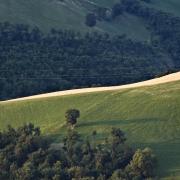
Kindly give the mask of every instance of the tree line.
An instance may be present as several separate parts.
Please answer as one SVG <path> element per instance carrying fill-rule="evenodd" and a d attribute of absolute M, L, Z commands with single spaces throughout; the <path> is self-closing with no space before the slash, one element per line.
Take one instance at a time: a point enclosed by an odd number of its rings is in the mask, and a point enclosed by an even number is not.
<path fill-rule="evenodd" d="M 166 55 L 164 55 L 161 48 L 148 43 L 135 41 L 128 39 L 125 35 L 119 36 L 111 36 L 108 34 L 104 34 L 95 32 L 82 34 L 71 30 L 57 30 L 53 29 L 47 34 L 42 33 L 38 28 L 32 28 L 27 25 L 21 24 L 11 24 L 7 22 L 3 23 L 0 23 L 0 72 L 0 99 L 2 100 L 19 97 L 42 93 L 62 90 L 83 87 L 119 85 L 139 81 L 151 78 L 155 75 L 163 72 L 167 70 L 171 67 Z"/>
<path fill-rule="evenodd" d="M 77 123 L 77 119 L 80 115 L 79 110 L 71 109 L 66 112 L 67 132 L 63 139 L 59 143 L 61 147 L 55 148 L 52 147 L 49 138 L 41 135 L 40 128 L 36 127 L 31 123 L 15 129 L 10 126 L 4 131 L 0 133 L 0 179 L 13 180 L 40 180 L 44 179 L 53 180 L 72 180 L 70 179 L 79 180 L 118 180 L 123 179 L 130 180 L 135 179 L 140 180 L 152 178 L 156 177 L 157 160 L 155 155 L 150 148 L 138 149 L 131 148 L 126 142 L 127 138 L 123 131 L 118 128 L 112 128 L 110 135 L 101 142 L 96 142 L 96 137 L 98 132 L 93 131 L 89 139 L 82 137 L 73 126 Z"/>

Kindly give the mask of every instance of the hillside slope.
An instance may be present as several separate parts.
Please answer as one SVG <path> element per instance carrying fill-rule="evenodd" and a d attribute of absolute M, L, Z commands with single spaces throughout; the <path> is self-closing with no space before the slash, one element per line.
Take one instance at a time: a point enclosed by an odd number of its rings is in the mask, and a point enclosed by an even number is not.
<path fill-rule="evenodd" d="M 92 31 L 97 30 L 95 31 L 106 32 L 113 34 L 127 34 L 131 38 L 142 40 L 150 40 L 150 32 L 146 29 L 146 25 L 141 19 L 134 16 L 126 13 L 112 22 L 99 21 L 96 27 L 92 28 L 88 28 L 84 23 L 86 14 L 92 10 L 92 7 L 97 7 L 95 6 L 110 8 L 116 3 L 120 0 L 100 0 L 102 1 L 94 0 L 62 0 L 64 1 L 56 0 L 32 0 L 28 1 L 20 0 L 1 0 L 0 5 L 0 22 L 8 21 L 12 23 L 20 23 L 27 24 L 31 26 L 36 26 L 45 32 L 48 32 L 51 28 L 62 29 L 72 29 L 83 32 Z M 180 16 L 179 10 L 180 4 L 178 0 L 164 0 L 166 1 L 158 0 L 152 0 L 151 3 L 146 4 L 147 6 L 159 9 L 165 12 L 170 12 L 176 16 Z"/>
<path fill-rule="evenodd" d="M 85 136 L 91 135 L 92 130 L 96 130 L 98 134 L 98 139 L 100 140 L 106 136 L 107 132 L 109 132 L 112 126 L 119 127 L 128 134 L 128 139 L 132 140 L 129 142 L 139 147 L 148 146 L 152 147 L 158 155 L 159 165 L 158 173 L 163 176 L 170 176 L 168 175 L 180 176 L 180 154 L 179 150 L 180 146 L 180 118 L 180 81 L 176 81 L 163 84 L 136 88 L 116 90 L 101 92 L 97 92 L 55 97 L 48 97 L 41 99 L 33 99 L 25 101 L 21 101 L 4 103 L 0 102 L 0 128 L 3 129 L 9 124 L 15 127 L 28 122 L 31 122 L 41 127 L 44 135 L 52 135 L 58 143 L 58 138 L 61 138 L 65 130 L 65 121 L 64 114 L 67 109 L 72 108 L 78 108 L 81 112 L 81 117 L 78 123 L 78 130 Z"/>
<path fill-rule="evenodd" d="M 141 82 L 130 84 L 118 86 L 106 87 L 89 88 L 79 89 L 69 90 L 56 92 L 43 94 L 32 96 L 21 98 L 4 101 L 4 103 L 8 102 L 19 101 L 35 99 L 51 97 L 61 96 L 68 95 L 82 94 L 83 93 L 100 92 L 107 91 L 118 90 L 132 88 L 142 87 L 145 86 L 149 86 L 166 83 L 180 80 L 180 72 L 176 72 L 178 73 L 175 73 L 158 78 Z"/>
<path fill-rule="evenodd" d="M 114 3 L 120 0 L 115 0 L 111 1 L 105 0 L 100 1 L 94 0 L 87 1 L 81 0 L 66 0 L 62 1 L 56 0 L 32 0 L 28 1 L 20 0 L 1 0 L 0 5 L 0 22 L 8 21 L 12 23 L 20 23 L 27 24 L 31 26 L 36 26 L 45 32 L 48 32 L 51 28 L 62 29 L 72 29 L 83 32 L 92 31 L 107 32 L 111 34 L 127 34 L 129 37 L 141 40 L 145 40 L 149 39 L 150 35 L 149 31 L 147 30 L 143 21 L 136 17 L 128 14 L 124 14 L 121 18 L 117 18 L 115 21 L 111 22 L 99 21 L 96 27 L 92 28 L 88 28 L 84 23 L 86 14 L 90 11 L 92 5 L 111 8 Z"/>

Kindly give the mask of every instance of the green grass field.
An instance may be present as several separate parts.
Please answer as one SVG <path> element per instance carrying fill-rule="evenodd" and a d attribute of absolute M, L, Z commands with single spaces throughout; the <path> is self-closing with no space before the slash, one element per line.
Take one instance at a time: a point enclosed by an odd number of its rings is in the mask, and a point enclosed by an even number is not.
<path fill-rule="evenodd" d="M 28 1 L 22 0 L 1 0 L 0 5 L 0 22 L 8 21 L 12 23 L 22 23 L 27 24 L 31 26 L 36 26 L 45 32 L 49 32 L 50 28 L 63 29 L 73 29 L 77 31 L 84 32 L 98 31 L 101 32 L 107 32 L 111 34 L 127 34 L 130 38 L 142 40 L 148 40 L 150 36 L 149 32 L 146 28 L 143 22 L 138 18 L 134 16 L 126 14 L 116 20 L 112 22 L 98 21 L 96 27 L 92 28 L 87 27 L 84 22 L 85 22 L 85 17 L 93 3 L 102 7 L 111 7 L 114 3 L 120 0 L 115 0 L 111 1 L 107 0 L 92 0 L 88 1 L 80 0 L 64 0 L 64 3 L 57 0 L 32 0 Z"/>
<path fill-rule="evenodd" d="M 0 22 L 8 21 L 12 23 L 22 23 L 27 24 L 33 27 L 36 26 L 40 28 L 43 32 L 49 32 L 51 28 L 62 29 L 73 29 L 77 31 L 84 32 L 98 31 L 101 32 L 107 32 L 111 34 L 125 34 L 129 37 L 135 39 L 148 41 L 150 38 L 150 32 L 146 29 L 146 25 L 141 19 L 131 15 L 125 14 L 112 22 L 98 21 L 96 27 L 92 28 L 87 27 L 84 23 L 86 14 L 92 9 L 92 5 L 97 5 L 103 7 L 112 7 L 114 3 L 119 2 L 119 0 L 82 0 L 65 0 L 62 2 L 59 0 L 32 0 L 28 1 L 22 0 L 1 0 L 0 5 Z M 180 16 L 180 0 L 152 0 L 152 2 L 149 6 L 168 12 L 172 13 L 177 16 Z"/>
<path fill-rule="evenodd" d="M 90 135 L 93 130 L 97 130 L 99 140 L 105 137 L 112 127 L 120 127 L 127 134 L 130 144 L 140 147 L 148 146 L 153 148 L 158 156 L 159 164 L 158 173 L 162 176 L 175 176 L 180 178 L 180 97 L 180 81 L 176 82 L 149 87 L 106 92 L 92 93 L 40 99 L 15 102 L 0 103 L 0 126 L 1 130 L 5 129 L 8 124 L 11 124 L 14 128 L 28 122 L 31 122 L 38 126 L 40 126 L 44 135 L 51 135 L 58 143 L 58 139 L 61 138 L 65 130 L 65 120 L 64 115 L 66 110 L 70 108 L 78 108 L 81 112 L 81 118 L 79 119 L 77 128 L 79 132 L 86 136 Z"/>

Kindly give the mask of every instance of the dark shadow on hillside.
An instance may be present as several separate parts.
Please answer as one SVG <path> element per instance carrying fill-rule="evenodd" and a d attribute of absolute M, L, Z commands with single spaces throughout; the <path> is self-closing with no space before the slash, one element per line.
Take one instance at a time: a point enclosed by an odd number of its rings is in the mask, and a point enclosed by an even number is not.
<path fill-rule="evenodd" d="M 172 141 L 152 143 L 145 143 L 139 142 L 137 141 L 132 144 L 130 143 L 131 146 L 135 149 L 139 148 L 144 149 L 142 148 L 148 147 L 152 148 L 157 157 L 158 162 L 158 166 L 157 170 L 158 172 L 158 176 L 162 177 L 167 176 L 171 176 L 175 175 L 180 174 L 180 150 L 179 152 L 180 146 L 180 139 L 175 139 L 177 140 Z M 134 120 L 128 122 L 120 120 L 110 120 L 109 122 L 105 121 L 91 122 L 83 123 L 79 124 L 79 127 L 90 126 L 95 125 L 99 126 L 103 123 L 116 127 L 116 125 L 120 125 L 123 123 L 134 123 L 138 120 L 134 121 Z M 62 143 L 63 138 L 66 133 L 66 129 L 62 129 L 59 133 L 50 135 L 51 141 L 55 143 Z M 108 133 L 99 133 L 99 131 L 96 137 L 96 141 L 100 142 L 104 141 L 107 136 L 108 138 Z M 91 132 L 84 131 L 83 134 L 80 130 L 80 133 L 84 138 L 89 137 L 90 141 L 91 139 Z M 149 121 L 151 120 L 152 123 L 156 121 L 158 119 L 153 119 L 148 119 Z M 148 120 L 146 119 L 147 120 L 142 120 L 141 123 L 144 123 Z"/>
<path fill-rule="evenodd" d="M 160 177 L 172 176 L 172 177 L 177 175 L 180 174 L 180 142 L 177 138 L 177 140 L 164 142 L 154 143 L 137 143 L 133 145 L 136 148 L 141 148 L 150 147 L 155 153 L 157 157 L 158 163 L 158 173 Z"/>
<path fill-rule="evenodd" d="M 154 118 L 150 118 L 148 119 L 138 119 L 122 120 L 124 119 L 118 120 L 99 120 L 93 121 L 95 120 L 90 121 L 92 120 L 87 120 L 87 122 L 79 122 L 78 127 L 91 126 L 103 126 L 101 125 L 110 126 L 123 125 L 132 124 L 153 123 L 161 121 L 163 121 L 162 119 Z"/>

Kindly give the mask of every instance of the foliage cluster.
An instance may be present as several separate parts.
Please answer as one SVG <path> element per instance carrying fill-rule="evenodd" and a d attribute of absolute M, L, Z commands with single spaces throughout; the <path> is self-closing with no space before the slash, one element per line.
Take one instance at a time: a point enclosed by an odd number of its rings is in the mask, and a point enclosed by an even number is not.
<path fill-rule="evenodd" d="M 48 139 L 40 135 L 40 128 L 35 128 L 33 124 L 29 124 L 17 129 L 10 127 L 5 131 L 0 133 L 0 142 L 1 140 L 0 149 L 0 179 L 21 180 L 45 179 L 54 180 L 68 180 L 72 179 L 77 180 L 95 180 L 93 179 L 102 180 L 106 180 L 125 179 L 129 180 L 134 179 L 145 179 L 155 176 L 156 158 L 151 150 L 147 148 L 143 150 L 139 149 L 135 151 L 131 148 L 127 146 L 125 142 L 126 140 L 124 133 L 119 129 L 113 128 L 111 132 L 110 138 L 103 143 L 97 144 L 92 143 L 88 140 L 83 139 L 75 130 L 69 130 L 66 136 L 61 144 L 60 148 L 56 150 L 52 148 Z M 94 132 L 92 136 L 97 136 Z"/>
<path fill-rule="evenodd" d="M 84 35 L 70 30 L 58 31 L 54 29 L 47 35 L 43 34 L 38 28 L 31 29 L 27 26 L 22 24 L 14 25 L 7 23 L 0 23 L 0 61 L 1 65 L 0 72 L 0 99 L 6 99 L 25 96 L 42 93 L 74 88 L 81 87 L 103 86 L 124 84 L 147 79 L 152 77 L 160 72 L 167 70 L 169 66 L 161 50 L 146 43 L 133 41 L 123 36 L 112 37 L 107 34 L 91 33 L 87 33 Z"/>

